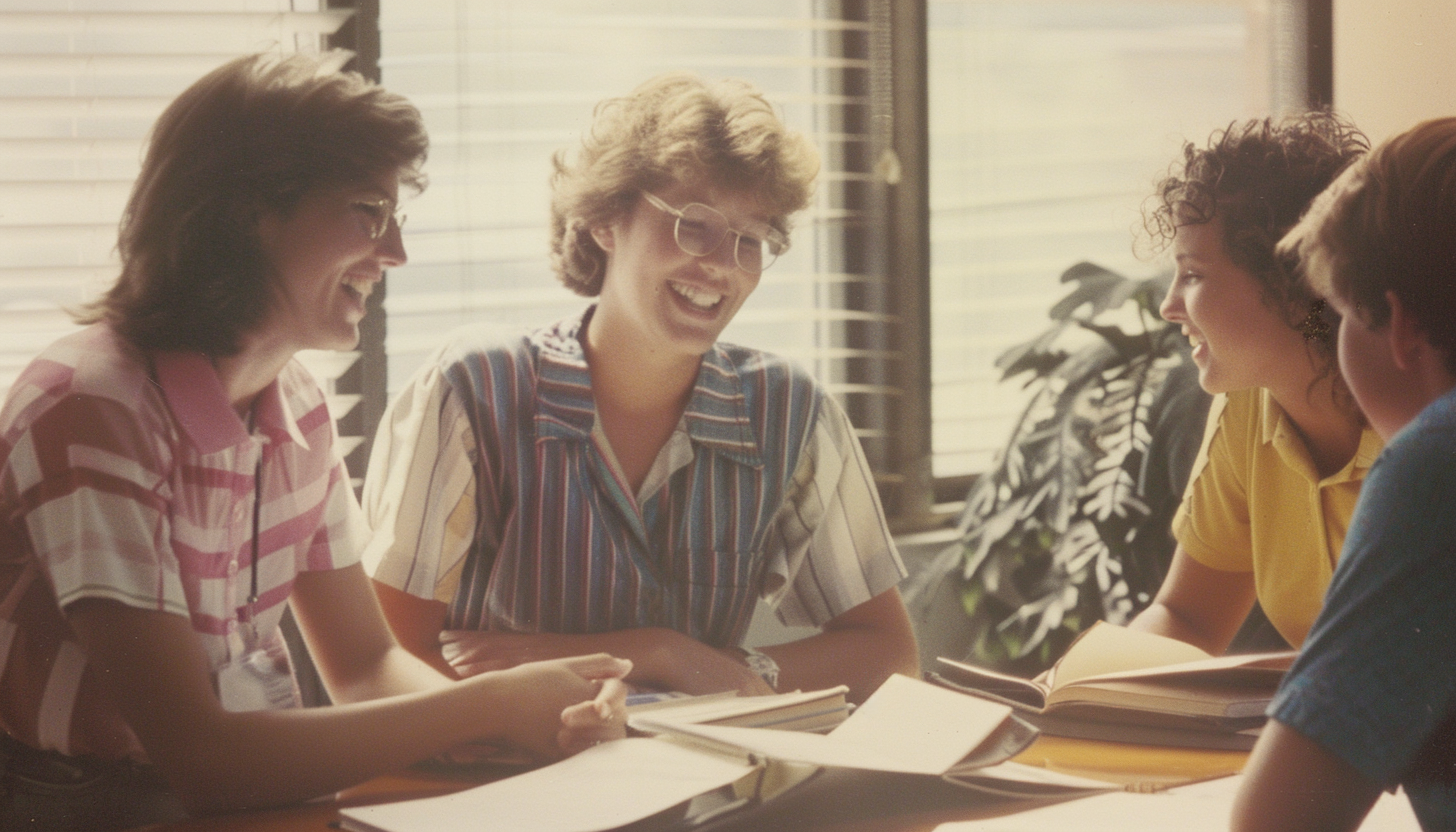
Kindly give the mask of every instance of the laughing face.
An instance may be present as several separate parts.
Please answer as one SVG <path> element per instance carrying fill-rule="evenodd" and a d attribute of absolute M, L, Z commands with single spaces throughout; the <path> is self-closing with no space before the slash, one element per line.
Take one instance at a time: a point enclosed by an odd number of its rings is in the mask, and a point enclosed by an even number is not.
<path fill-rule="evenodd" d="M 611 224 L 592 230 L 597 243 L 608 253 L 608 265 L 596 312 L 591 322 L 592 342 L 627 336 L 654 353 L 665 352 L 686 359 L 698 360 L 717 341 L 718 337 L 757 286 L 761 275 L 739 269 L 734 257 L 735 236 L 731 233 L 712 251 L 700 258 L 681 250 L 674 238 L 675 217 L 639 197 L 631 210 Z M 753 227 L 768 221 L 749 193 L 708 186 L 692 186 L 676 183 L 653 192 L 667 204 L 678 207 L 695 202 L 711 206 L 725 215 L 733 228 Z"/>
<path fill-rule="evenodd" d="M 1173 244 L 1177 273 L 1159 312 L 1166 320 L 1179 325 L 1193 347 L 1192 357 L 1198 368 L 1201 387 L 1211 393 L 1224 393 L 1247 388 L 1275 386 L 1296 364 L 1293 357 L 1305 355 L 1302 336 L 1265 300 L 1263 289 L 1255 277 L 1230 259 L 1223 243 L 1224 229 L 1217 217 L 1209 222 L 1179 226 Z"/>
<path fill-rule="evenodd" d="M 386 269 L 406 262 L 398 225 L 390 215 L 398 193 L 398 178 L 391 174 L 357 186 L 324 188 L 306 194 L 288 214 L 268 214 L 259 220 L 259 236 L 272 268 L 268 311 L 255 336 L 288 349 L 353 349 L 359 341 L 359 323 L 365 315 L 367 299 Z"/>

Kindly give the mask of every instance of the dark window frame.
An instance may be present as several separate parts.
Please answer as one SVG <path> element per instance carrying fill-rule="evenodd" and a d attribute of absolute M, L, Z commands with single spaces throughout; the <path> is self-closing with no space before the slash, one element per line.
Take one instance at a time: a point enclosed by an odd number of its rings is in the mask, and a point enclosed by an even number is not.
<path fill-rule="evenodd" d="M 961 500 L 974 481 L 974 475 L 934 478 L 931 465 L 930 218 L 929 194 L 927 0 L 846 0 L 826 6 L 826 12 L 878 24 L 871 37 L 837 47 L 871 61 L 869 73 L 845 74 L 846 91 L 872 102 L 859 116 L 889 126 L 888 130 L 867 129 L 873 138 L 864 162 L 867 173 L 891 159 L 899 171 L 897 180 L 845 194 L 852 229 L 866 233 L 846 235 L 845 259 L 866 273 L 883 277 L 850 290 L 844 308 L 885 316 L 889 324 L 845 326 L 844 345 L 888 357 L 845 363 L 842 380 L 873 390 L 896 390 L 896 395 L 872 392 L 847 394 L 846 406 L 854 424 L 868 435 L 863 444 L 876 474 L 886 512 L 897 532 L 909 532 L 947 525 L 955 515 L 944 508 Z M 370 313 L 361 325 L 360 360 L 337 384 L 338 392 L 359 394 L 362 401 L 341 422 L 341 429 L 365 437 L 347 461 L 354 478 L 363 477 L 376 428 L 387 405 L 384 299 L 388 280 L 369 299 Z M 1333 0 L 1299 0 L 1293 9 L 1302 19 L 1304 85 L 1303 96 L 1310 107 L 1328 107 L 1333 98 Z M 354 9 L 354 16 L 329 43 L 356 52 L 353 67 L 371 79 L 379 79 L 379 0 L 328 0 L 328 7 Z"/>

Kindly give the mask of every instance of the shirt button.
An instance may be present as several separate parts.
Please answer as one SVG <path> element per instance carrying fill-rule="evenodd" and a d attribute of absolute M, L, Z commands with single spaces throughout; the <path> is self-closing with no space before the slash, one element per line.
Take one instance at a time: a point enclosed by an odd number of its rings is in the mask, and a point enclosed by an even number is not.
<path fill-rule="evenodd" d="M 236 575 L 238 571 L 238 564 L 236 560 L 228 562 L 228 575 L 231 577 Z"/>

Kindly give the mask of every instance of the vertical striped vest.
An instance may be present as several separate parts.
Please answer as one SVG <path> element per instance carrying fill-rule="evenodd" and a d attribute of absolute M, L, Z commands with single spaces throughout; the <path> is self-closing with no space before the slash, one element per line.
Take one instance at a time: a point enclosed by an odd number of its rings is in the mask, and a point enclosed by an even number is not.
<path fill-rule="evenodd" d="M 458 629 L 501 629 L 523 632 L 585 633 L 654 626 L 671 628 L 715 647 L 739 644 L 748 625 L 777 539 L 775 524 L 816 421 L 823 393 L 808 373 L 775 356 L 721 344 L 706 353 L 684 416 L 694 456 L 640 505 L 614 473 L 592 435 L 596 415 L 586 360 L 578 337 L 587 317 L 582 315 L 507 342 L 466 335 L 445 353 L 443 373 L 467 412 L 476 441 L 477 530 L 446 625 Z"/>

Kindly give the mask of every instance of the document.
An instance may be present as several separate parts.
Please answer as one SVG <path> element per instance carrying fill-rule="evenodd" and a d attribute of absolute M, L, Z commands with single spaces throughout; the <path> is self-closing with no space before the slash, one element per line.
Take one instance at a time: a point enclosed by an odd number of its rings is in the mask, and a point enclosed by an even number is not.
<path fill-rule="evenodd" d="M 653 738 L 630 738 L 597 745 L 560 762 L 468 790 L 442 796 L 341 810 L 342 827 L 353 832 L 601 832 L 653 815 L 755 773 L 757 766 L 725 756 L 711 755 Z"/>
<path fill-rule="evenodd" d="M 686 801 L 732 786 L 726 808 L 751 806 L 770 799 L 825 767 L 931 776 L 997 794 L 1036 797 L 1119 788 L 1114 784 L 1013 765 L 1000 766 L 1029 743 L 1036 732 L 1011 716 L 1011 707 L 970 697 L 899 674 L 891 678 L 838 727 L 826 734 L 680 722 L 638 714 L 633 722 L 659 735 L 603 743 L 558 763 L 455 794 L 378 806 L 341 809 L 343 828 L 359 832 L 599 832 L 673 810 L 680 814 Z"/>

